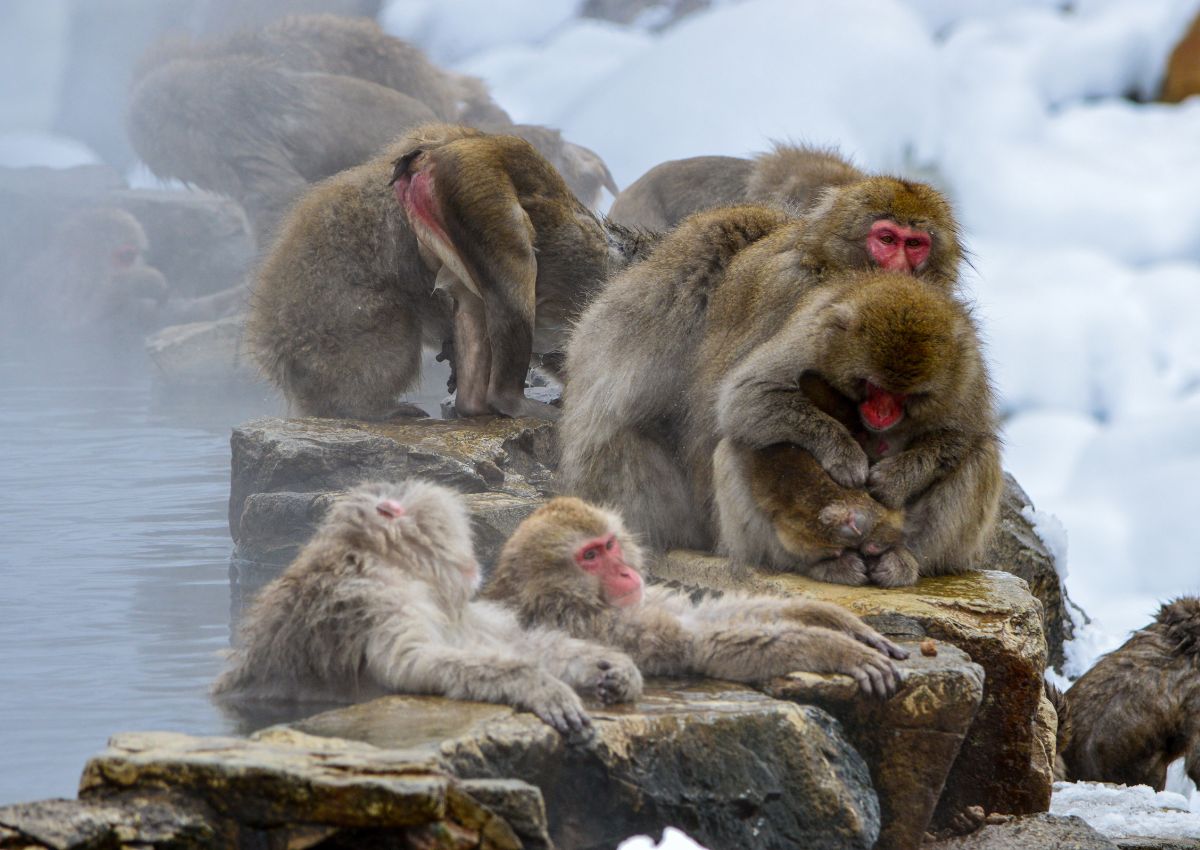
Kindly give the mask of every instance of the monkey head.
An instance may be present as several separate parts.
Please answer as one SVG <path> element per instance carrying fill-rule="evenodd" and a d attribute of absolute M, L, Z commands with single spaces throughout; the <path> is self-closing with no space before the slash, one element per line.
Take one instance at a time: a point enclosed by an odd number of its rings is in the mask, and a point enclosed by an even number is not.
<path fill-rule="evenodd" d="M 860 426 L 871 436 L 886 435 L 907 421 L 912 428 L 924 423 L 944 421 L 960 399 L 964 373 L 977 363 L 971 354 L 972 326 L 965 308 L 949 295 L 903 273 L 878 272 L 845 275 L 841 294 L 826 305 L 823 325 L 825 349 L 817 370 L 837 391 L 856 402 Z"/>
<path fill-rule="evenodd" d="M 523 522 L 502 550 L 487 595 L 515 602 L 519 610 L 544 605 L 547 600 L 555 598 L 593 610 L 637 606 L 642 600 L 644 584 L 640 569 L 642 561 L 641 551 L 616 514 L 572 497 L 559 497 L 542 506 Z"/>
<path fill-rule="evenodd" d="M 949 290 L 955 286 L 962 253 L 957 226 L 950 204 L 940 192 L 925 184 L 888 177 L 873 177 L 826 190 L 812 210 L 804 217 L 807 223 L 800 238 L 800 245 L 815 266 L 824 272 L 874 268 L 909 274 Z"/>
<path fill-rule="evenodd" d="M 391 564 L 397 564 L 402 553 L 404 567 L 416 577 L 436 585 L 457 587 L 467 597 L 479 586 L 480 570 L 474 554 L 470 519 L 458 494 L 449 488 L 421 480 L 411 479 L 400 483 L 364 483 L 350 490 L 334 504 L 326 518 L 324 528 L 332 531 L 342 539 L 353 557 L 359 553 L 370 553 Z"/>

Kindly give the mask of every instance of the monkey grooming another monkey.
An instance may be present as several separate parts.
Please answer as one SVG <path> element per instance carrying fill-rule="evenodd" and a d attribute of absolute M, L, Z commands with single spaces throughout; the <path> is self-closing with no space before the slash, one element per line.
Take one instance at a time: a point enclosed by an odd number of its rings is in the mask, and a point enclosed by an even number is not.
<path fill-rule="evenodd" d="M 753 543 L 763 536 L 744 525 L 767 522 L 760 506 L 736 492 L 748 486 L 738 470 L 719 470 L 715 480 L 722 544 L 734 558 L 751 559 L 766 555 L 772 567 L 801 569 L 822 580 L 852 584 L 909 585 L 920 576 L 962 571 L 973 567 L 993 531 L 1003 485 L 999 455 L 998 418 L 976 330 L 968 310 L 955 298 L 907 275 L 884 272 L 858 272 L 830 280 L 801 299 L 787 323 L 753 350 L 718 336 L 703 355 L 711 370 L 706 386 L 718 385 L 714 417 L 718 431 L 738 446 L 757 451 L 787 441 L 812 454 L 823 469 L 842 487 L 863 488 L 886 508 L 905 511 L 904 542 L 864 561 L 853 552 L 821 565 L 789 563 Z M 814 376 L 858 406 L 850 423 L 828 415 L 802 376 Z"/>
<path fill-rule="evenodd" d="M 430 125 L 414 130 L 375 159 L 317 185 L 292 208 L 279 237 L 260 270 L 246 335 L 263 370 L 302 415 L 380 419 L 397 409 L 397 396 L 416 384 L 422 345 L 439 349 L 451 337 L 459 415 L 500 414 L 557 418 L 557 408 L 524 397 L 524 382 L 533 352 L 553 352 L 560 345 L 562 332 L 613 273 L 635 256 L 644 237 L 603 223 L 572 195 L 559 175 L 527 142 L 513 136 L 491 136 L 460 125 Z"/>
<path fill-rule="evenodd" d="M 224 699 L 328 700 L 353 701 L 391 693 L 428 694 L 506 704 L 532 712 L 561 733 L 586 733 L 591 723 L 574 689 L 607 703 L 634 700 L 641 692 L 641 675 L 630 658 L 623 653 L 549 629 L 523 629 L 511 612 L 491 602 L 471 600 L 480 578 L 466 509 L 453 490 L 427 482 L 411 480 L 398 484 L 363 484 L 342 497 L 292 564 L 260 593 L 241 624 L 241 643 L 230 666 L 214 684 L 214 695 Z"/>
<path fill-rule="evenodd" d="M 695 214 L 664 236 L 647 257 L 612 280 L 579 319 L 568 344 L 560 474 L 565 492 L 620 507 L 636 530 L 651 547 L 711 549 L 717 540 L 712 479 L 713 454 L 720 437 L 717 413 L 737 418 L 737 411 L 718 411 L 718 391 L 726 374 L 759 346 L 767 345 L 788 321 L 797 304 L 845 270 L 886 269 L 910 275 L 948 293 L 956 288 L 961 249 L 949 203 L 929 186 L 885 177 L 876 177 L 827 190 L 818 204 L 801 218 L 764 206 L 727 207 Z M 747 447 L 793 442 L 789 428 L 774 427 Z M 780 393 L 768 421 L 786 420 L 791 394 Z M 840 485 L 861 489 L 867 481 L 863 480 L 837 480 Z"/>
<path fill-rule="evenodd" d="M 900 676 L 890 658 L 905 658 L 908 654 L 841 607 L 813 600 L 786 600 L 734 594 L 693 603 L 686 594 L 659 586 L 644 587 L 641 551 L 616 514 L 574 498 L 562 497 L 551 500 L 522 522 L 502 550 L 483 596 L 514 608 L 524 626 L 559 628 L 578 638 L 597 641 L 628 651 L 645 674 L 673 676 L 696 674 L 751 683 L 797 671 L 848 674 L 855 679 L 864 693 L 886 698 L 896 691 Z"/>
<path fill-rule="evenodd" d="M 1184 596 L 1161 606 L 1154 621 L 1131 636 L 1121 647 L 1101 657 L 1063 696 L 1070 719 L 1061 753 L 1067 780 L 1111 782 L 1132 786 L 1142 784 L 1163 791 L 1169 764 L 1182 756 L 1186 772 L 1192 781 L 1200 785 L 1200 597 Z"/>
<path fill-rule="evenodd" d="M 861 181 L 868 177 L 833 150 L 776 143 L 772 151 L 750 159 L 722 156 L 704 156 L 668 161 L 655 166 L 631 184 L 616 197 L 609 212 L 610 218 L 623 225 L 657 231 L 669 230 L 689 215 L 710 208 L 742 204 L 764 204 L 800 212 L 811 206 L 823 189 Z"/>

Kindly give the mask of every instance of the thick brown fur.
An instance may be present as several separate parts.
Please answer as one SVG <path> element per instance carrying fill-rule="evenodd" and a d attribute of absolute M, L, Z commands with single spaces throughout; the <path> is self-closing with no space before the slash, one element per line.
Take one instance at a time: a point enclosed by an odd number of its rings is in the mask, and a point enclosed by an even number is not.
<path fill-rule="evenodd" d="M 605 226 L 572 195 L 559 175 L 527 142 L 512 136 L 491 136 L 460 125 L 428 125 L 412 131 L 373 160 L 314 186 L 292 209 L 260 270 L 246 335 L 261 366 L 300 414 L 379 419 L 395 412 L 398 396 L 416 384 L 422 345 L 438 348 L 453 337 L 460 413 L 556 416 L 557 410 L 523 397 L 524 379 L 533 351 L 548 352 L 560 345 L 559 331 L 576 317 L 612 271 L 625 265 L 639 236 Z M 427 227 L 415 229 L 391 182 L 428 179 L 447 242 Z"/>
<path fill-rule="evenodd" d="M 1068 781 L 1100 781 L 1131 785 L 1143 784 L 1163 791 L 1168 764 L 1179 758 L 1185 759 L 1185 771 L 1192 781 L 1200 784 L 1200 598 L 1186 595 L 1162 606 L 1153 623 L 1135 632 L 1120 648 L 1101 657 L 1063 696 L 1070 717 L 1061 754 Z"/>
<path fill-rule="evenodd" d="M 833 150 L 804 146 L 777 144 L 772 150 L 749 160 L 734 157 L 704 156 L 664 162 L 654 167 L 619 194 L 611 207 L 609 215 L 613 220 L 626 226 L 657 230 L 670 229 L 691 214 L 710 208 L 741 204 L 765 204 L 800 212 L 811 206 L 825 188 L 863 180 L 867 176 Z"/>
<path fill-rule="evenodd" d="M 560 474 L 566 492 L 620 507 L 640 535 L 654 548 L 712 548 L 717 542 L 712 473 L 713 452 L 719 439 L 752 428 L 752 414 L 722 409 L 719 393 L 727 375 L 760 346 L 766 352 L 798 307 L 827 289 L 829 278 L 843 271 L 874 267 L 864 244 L 865 234 L 879 217 L 895 217 L 903 224 L 922 224 L 933 242 L 927 259 L 914 273 L 938 290 L 953 291 L 961 255 L 956 225 L 946 201 L 928 186 L 881 176 L 826 190 L 815 208 L 799 218 L 777 208 L 754 206 L 721 208 L 692 215 L 664 237 L 646 259 L 616 277 L 585 312 L 572 334 L 568 350 Z M 795 393 L 788 387 L 771 393 L 777 409 L 764 397 L 754 410 L 771 425 L 758 435 L 752 448 L 799 440 L 788 412 Z M 721 412 L 732 417 L 728 432 L 717 418 Z M 863 487 L 865 468 L 861 480 L 839 481 L 843 486 Z"/>
<path fill-rule="evenodd" d="M 177 179 L 235 199 L 245 208 L 263 249 L 292 202 L 313 183 L 366 161 L 402 133 L 437 117 L 420 101 L 392 89 L 352 77 L 294 71 L 254 56 L 233 55 L 202 58 L 178 58 L 147 70 L 132 90 L 127 124 L 131 142 L 142 159 L 158 177 Z"/>
<path fill-rule="evenodd" d="M 214 694 L 224 699 L 327 700 L 352 701 L 388 693 L 425 693 L 509 704 L 531 711 L 562 732 L 584 732 L 590 723 L 573 689 L 606 702 L 634 700 L 641 691 L 641 677 L 631 659 L 621 653 L 547 629 L 522 629 L 510 612 L 489 602 L 470 600 L 479 578 L 466 509 L 453 491 L 432 483 L 412 480 L 397 484 L 363 484 L 337 502 L 312 539 L 280 577 L 264 588 L 244 617 L 231 664 L 214 685 Z"/>
<path fill-rule="evenodd" d="M 483 81 L 436 67 L 417 47 L 385 33 L 373 20 L 327 15 L 293 15 L 274 22 L 262 28 L 210 42 L 170 42 L 150 52 L 140 63 L 139 74 L 183 56 L 222 61 L 233 58 L 263 62 L 311 77 L 314 73 L 354 78 L 401 93 L 425 105 L 433 114 L 424 119 L 460 123 L 497 133 L 509 133 L 526 139 L 561 172 L 574 193 L 591 206 L 598 202 L 602 187 L 617 193 L 616 183 L 600 157 L 589 149 L 566 141 L 558 130 L 536 125 L 514 124 L 508 114 L 492 100 Z M 354 131 L 358 122 L 398 122 L 399 116 L 376 115 L 348 120 L 345 113 L 327 115 L 325 133 Z M 411 120 L 383 140 L 365 139 L 358 144 L 369 145 L 368 152 L 342 167 L 356 166 L 394 137 L 417 122 Z M 389 106 L 380 99 L 379 109 L 386 111 Z"/>
<path fill-rule="evenodd" d="M 617 514 L 566 496 L 551 501 L 522 522 L 504 547 L 482 596 L 513 608 L 524 626 L 559 628 L 578 638 L 597 641 L 627 651 L 646 675 L 703 675 L 740 681 L 760 681 L 795 671 L 849 674 L 866 693 L 884 697 L 893 694 L 900 678 L 890 659 L 908 655 L 844 609 L 828 603 L 804 599 L 789 600 L 735 594 L 694 602 L 685 594 L 659 586 L 647 587 L 639 604 L 618 608 L 606 602 L 597 578 L 576 567 L 574 553 L 583 542 L 604 534 L 616 534 L 628 568 L 642 572 L 643 554 Z"/>

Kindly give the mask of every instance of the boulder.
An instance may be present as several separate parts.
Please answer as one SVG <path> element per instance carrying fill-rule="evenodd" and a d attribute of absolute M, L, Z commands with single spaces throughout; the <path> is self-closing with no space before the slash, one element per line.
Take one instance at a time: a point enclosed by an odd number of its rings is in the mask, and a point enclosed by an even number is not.
<path fill-rule="evenodd" d="M 797 673 L 768 682 L 762 690 L 773 696 L 820 707 L 839 719 L 848 739 L 867 762 L 881 807 L 881 832 L 875 850 L 904 850 L 918 846 L 929 824 L 951 768 L 980 705 L 984 689 L 984 670 L 958 648 L 944 643 L 933 646 L 934 655 L 923 654 L 918 642 L 900 641 L 910 652 L 910 658 L 898 663 L 904 677 L 900 692 L 886 701 L 864 699 L 850 677 Z"/>
<path fill-rule="evenodd" d="M 466 494 L 483 494 L 471 505 L 476 511 L 481 560 L 488 561 L 517 523 L 552 493 L 551 471 L 556 451 L 552 424 L 542 421 L 486 417 L 463 420 L 424 420 L 377 423 L 325 419 L 261 419 L 233 429 L 230 525 L 239 558 L 276 564 L 286 563 L 309 537 L 333 495 L 367 479 L 397 479 L 420 476 L 449 485 Z"/>
<path fill-rule="evenodd" d="M 1177 103 L 1192 95 L 1200 94 L 1200 14 L 1191 23 L 1188 30 L 1174 48 L 1168 61 L 1160 98 L 1163 102 Z"/>
<path fill-rule="evenodd" d="M 1043 813 L 1034 815 L 1014 818 L 1002 823 L 988 824 L 968 835 L 925 844 L 925 850 L 1116 850 L 1116 845 L 1092 828 L 1079 817 L 1062 817 Z"/>
<path fill-rule="evenodd" d="M 382 750 L 366 745 L 307 736 L 286 730 L 263 740 L 194 737 L 175 733 L 132 733 L 114 736 L 107 749 L 87 762 L 81 781 L 80 800 L 86 806 L 116 808 L 151 795 L 169 793 L 174 801 L 184 801 L 217 838 L 203 846 L 305 847 L 328 841 L 325 846 L 399 846 L 447 850 L 470 847 L 516 850 L 523 844 L 504 819 L 475 799 L 436 760 Z M 497 801 L 528 798 L 512 806 L 526 818 L 536 817 L 541 802 L 536 788 L 511 782 L 506 790 L 484 789 Z M 134 826 L 134 835 L 122 838 L 122 844 L 153 843 Z"/>
<path fill-rule="evenodd" d="M 935 826 L 948 823 L 970 806 L 981 806 L 986 813 L 1029 814 L 1048 810 L 1051 784 L 1051 761 L 1048 757 L 1046 732 L 1037 717 L 1045 711 L 1042 675 L 1046 665 L 1046 645 L 1042 634 L 1040 604 L 1029 592 L 1026 582 L 1008 573 L 993 570 L 923 579 L 913 587 L 888 589 L 827 584 L 793 574 L 737 573 L 725 558 L 688 552 L 671 552 L 652 567 L 655 576 L 701 587 L 815 598 L 836 603 L 860 615 L 885 634 L 911 638 L 929 637 L 958 646 L 983 668 L 985 675 L 982 703 L 947 780 L 933 822 Z"/>
<path fill-rule="evenodd" d="M 157 372 L 157 379 L 166 384 L 179 387 L 209 387 L 262 386 L 256 369 L 244 349 L 243 332 L 245 316 L 230 316 L 214 321 L 197 322 L 166 327 L 147 338 L 146 351 Z"/>
<path fill-rule="evenodd" d="M 1053 557 L 1031 523 L 1029 515 L 1033 508 L 1032 501 L 1012 476 L 1006 473 L 1000 513 L 996 532 L 982 561 L 990 569 L 1005 570 L 1025 580 L 1033 594 L 1042 604 L 1043 629 L 1048 648 L 1048 663 L 1061 673 L 1065 661 L 1064 642 L 1074 638 L 1073 621 L 1069 612 L 1070 602 Z"/>
<path fill-rule="evenodd" d="M 541 788 L 554 844 L 564 850 L 609 849 L 631 834 L 659 832 L 667 825 L 677 826 L 710 848 L 870 848 L 879 832 L 879 807 L 865 763 L 843 736 L 839 723 L 819 708 L 772 699 L 758 692 L 718 682 L 665 683 L 649 688 L 636 705 L 591 709 L 597 735 L 588 744 L 571 744 L 531 715 L 500 706 L 415 697 L 390 697 L 318 715 L 293 726 L 304 733 L 361 741 L 412 758 L 438 760 L 459 778 L 494 780 L 510 776 Z"/>

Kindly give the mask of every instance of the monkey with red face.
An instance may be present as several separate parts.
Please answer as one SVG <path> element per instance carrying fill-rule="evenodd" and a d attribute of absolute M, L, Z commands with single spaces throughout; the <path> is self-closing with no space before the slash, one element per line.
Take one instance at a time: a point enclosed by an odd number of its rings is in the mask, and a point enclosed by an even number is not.
<path fill-rule="evenodd" d="M 536 511 L 519 526 L 505 546 L 482 596 L 514 608 L 524 627 L 557 627 L 576 638 L 597 641 L 629 653 L 644 674 L 673 676 L 695 674 L 749 683 L 797 671 L 852 675 L 863 692 L 884 698 L 895 692 L 900 678 L 891 658 L 905 658 L 908 654 L 845 610 L 828 603 L 804 599 L 790 600 L 735 594 L 694 602 L 685 594 L 659 586 L 645 586 L 642 575 L 643 554 L 617 514 L 574 498 L 556 498 Z"/>

